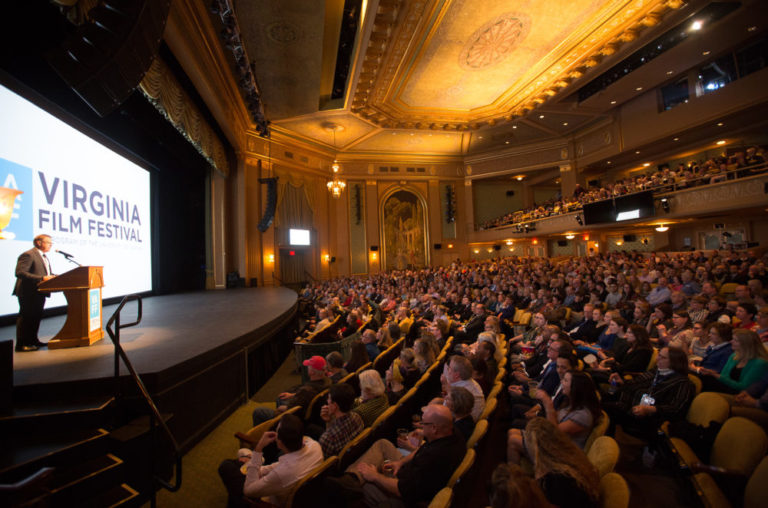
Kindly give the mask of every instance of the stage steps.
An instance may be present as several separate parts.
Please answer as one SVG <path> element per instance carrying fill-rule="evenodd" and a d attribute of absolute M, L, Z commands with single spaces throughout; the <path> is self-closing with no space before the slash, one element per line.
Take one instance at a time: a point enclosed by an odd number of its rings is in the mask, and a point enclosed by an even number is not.
<path fill-rule="evenodd" d="M 145 479 L 147 451 L 152 444 L 147 436 L 148 425 L 145 418 L 138 418 L 110 431 L 101 424 L 112 422 L 112 426 L 127 419 L 115 406 L 112 398 L 99 401 L 95 400 L 59 404 L 54 407 L 46 403 L 44 409 L 35 409 L 32 403 L 0 418 L 0 506 L 94 506 L 139 506 L 147 500 L 152 484 Z M 22 488 L 9 491 L 5 487 L 23 481 L 44 468 L 54 468 L 47 476 Z M 137 482 L 143 482 L 147 490 L 137 487 Z"/>

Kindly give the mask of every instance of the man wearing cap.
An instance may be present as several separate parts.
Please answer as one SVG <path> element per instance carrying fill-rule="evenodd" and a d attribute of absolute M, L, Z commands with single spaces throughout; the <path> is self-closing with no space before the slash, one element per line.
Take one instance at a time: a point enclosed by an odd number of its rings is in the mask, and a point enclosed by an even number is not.
<path fill-rule="evenodd" d="M 260 407 L 255 409 L 252 414 L 254 426 L 268 420 L 290 408 L 296 406 L 300 406 L 305 409 L 314 397 L 321 391 L 331 385 L 331 381 L 326 375 L 325 368 L 326 364 L 325 359 L 321 356 L 313 356 L 302 363 L 307 367 L 309 379 L 306 383 L 292 387 L 278 396 L 276 409 Z"/>

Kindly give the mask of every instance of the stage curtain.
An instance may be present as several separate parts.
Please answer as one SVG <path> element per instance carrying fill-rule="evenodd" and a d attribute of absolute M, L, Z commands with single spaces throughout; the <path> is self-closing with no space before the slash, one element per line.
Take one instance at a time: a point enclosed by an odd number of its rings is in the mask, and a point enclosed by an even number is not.
<path fill-rule="evenodd" d="M 300 227 L 308 229 L 312 228 L 313 224 L 313 211 L 306 199 L 307 193 L 305 192 L 306 184 L 298 187 L 289 182 L 279 186 L 276 225 L 286 230 L 291 227 Z M 281 179 L 277 180 L 280 184 Z"/>
<path fill-rule="evenodd" d="M 225 177 L 229 175 L 229 165 L 223 144 L 196 106 L 188 96 L 176 79 L 171 70 L 159 56 L 153 62 L 149 70 L 140 84 L 139 89 L 150 102 L 198 151 L 211 165 Z"/>

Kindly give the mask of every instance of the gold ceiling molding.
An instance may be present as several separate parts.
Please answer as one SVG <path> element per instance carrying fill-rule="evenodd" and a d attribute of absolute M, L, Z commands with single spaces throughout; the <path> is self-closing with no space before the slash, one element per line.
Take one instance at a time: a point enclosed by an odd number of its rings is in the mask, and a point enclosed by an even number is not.
<path fill-rule="evenodd" d="M 209 124 L 178 82 L 170 69 L 160 57 L 156 57 L 139 86 L 140 90 L 149 101 L 198 151 L 215 169 L 225 176 L 229 175 L 229 166 L 224 146 Z"/>
<path fill-rule="evenodd" d="M 387 0 L 377 14 L 351 104 L 351 112 L 381 127 L 390 128 L 466 131 L 513 121 L 532 112 L 617 51 L 625 44 L 636 39 L 642 31 L 659 24 L 667 14 L 683 5 L 682 0 L 615 0 L 604 7 L 591 4 L 592 16 L 579 20 L 566 39 L 546 49 L 547 53 L 511 83 L 487 105 L 450 107 L 418 102 L 413 96 L 422 73 L 435 72 L 431 65 L 445 69 L 453 68 L 452 51 L 444 50 L 445 55 L 437 55 L 443 50 L 440 44 L 455 30 L 470 29 L 450 17 L 456 15 L 451 8 L 468 10 L 460 0 L 437 0 L 414 2 Z M 457 62 L 464 69 L 478 70 L 491 69 L 525 44 L 532 22 L 545 23 L 552 20 L 542 4 L 531 12 L 532 21 L 525 12 L 488 13 L 489 19 L 482 21 L 480 12 L 471 20 L 480 23 L 470 34 L 460 31 L 460 39 L 447 41 L 453 45 L 465 40 Z M 453 87 L 443 84 L 446 89 L 438 103 L 449 102 L 452 93 L 458 100 L 468 97 L 479 88 L 471 84 L 467 90 L 460 85 Z M 406 93 L 410 94 L 411 102 L 403 100 Z"/>

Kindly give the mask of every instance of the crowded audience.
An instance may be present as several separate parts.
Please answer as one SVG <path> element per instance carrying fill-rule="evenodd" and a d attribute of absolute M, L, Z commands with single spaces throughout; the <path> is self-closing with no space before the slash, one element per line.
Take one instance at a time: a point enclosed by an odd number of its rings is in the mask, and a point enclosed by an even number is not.
<path fill-rule="evenodd" d="M 311 305 L 315 322 L 340 318 L 341 327 L 357 327 L 353 335 L 336 334 L 340 341 L 351 340 L 350 356 L 359 355 L 358 362 L 344 365 L 338 355 L 314 356 L 303 362 L 311 380 L 280 395 L 277 410 L 259 409 L 254 415 L 254 425 L 279 415 L 294 403 L 306 408 L 306 400 L 293 401 L 303 388 L 317 394 L 343 372 L 355 373 L 361 395 L 355 401 L 348 384 L 332 385 L 318 422 L 324 431 L 317 438 L 325 458 L 337 454 L 362 428 L 375 426 L 389 405 L 397 405 L 412 390 L 424 390 L 425 380 L 437 366 L 440 380 L 421 409 L 412 415 L 413 427 L 375 443 L 340 474 L 328 474 L 337 505 L 411 504 L 430 501 L 460 463 L 464 447 L 494 396 L 499 406 L 494 423 L 503 426 L 506 469 L 499 469 L 498 490 L 508 497 L 515 488 L 530 492 L 556 506 L 598 506 L 599 478 L 586 453 L 596 430 L 615 437 L 617 429 L 644 442 L 649 454 L 659 452 L 659 430 L 665 422 L 684 422 L 694 397 L 702 390 L 721 395 L 733 411 L 765 427 L 768 423 L 768 309 L 763 288 L 768 284 L 766 259 L 751 252 L 628 253 L 615 252 L 585 257 L 541 258 L 508 258 L 329 280 L 310 284 L 300 297 Z M 230 462 L 221 466 L 230 497 L 242 484 L 255 485 L 254 480 L 233 481 Z M 381 359 L 391 347 L 397 347 L 386 364 L 371 370 L 367 362 Z M 414 476 L 428 469 L 436 474 L 426 484 Z M 276 463 L 297 450 L 281 445 Z M 516 464 L 526 464 L 533 473 L 522 479 Z M 260 497 L 262 490 L 245 489 L 243 495 Z M 254 452 L 267 442 L 251 441 Z M 256 477 L 255 464 L 246 468 L 247 474 Z"/>

